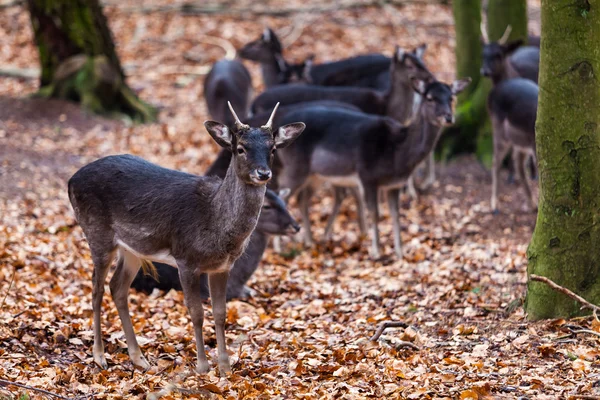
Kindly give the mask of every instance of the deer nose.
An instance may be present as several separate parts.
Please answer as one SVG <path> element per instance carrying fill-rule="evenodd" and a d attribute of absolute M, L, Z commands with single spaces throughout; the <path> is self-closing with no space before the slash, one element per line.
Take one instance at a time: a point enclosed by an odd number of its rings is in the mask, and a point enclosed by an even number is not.
<path fill-rule="evenodd" d="M 454 122 L 454 116 L 451 114 L 447 114 L 445 117 L 446 122 L 449 124 L 453 124 Z"/>
<path fill-rule="evenodd" d="M 271 179 L 272 174 L 270 169 L 264 168 L 258 168 L 256 172 L 257 174 L 257 178 L 261 181 L 267 181 Z"/>

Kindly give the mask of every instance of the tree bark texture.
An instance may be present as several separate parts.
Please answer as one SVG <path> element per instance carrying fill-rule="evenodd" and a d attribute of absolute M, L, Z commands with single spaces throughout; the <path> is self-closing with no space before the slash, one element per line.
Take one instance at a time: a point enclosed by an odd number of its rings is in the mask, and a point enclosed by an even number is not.
<path fill-rule="evenodd" d="M 110 30 L 98 0 L 27 0 L 36 44 L 39 51 L 41 68 L 40 87 L 40 94 L 80 102 L 85 106 L 95 112 L 125 114 L 140 122 L 151 121 L 156 118 L 156 111 L 137 97 L 125 83 L 125 77 L 116 52 Z"/>
<path fill-rule="evenodd" d="M 593 304 L 600 304 L 600 81 L 600 0 L 542 0 L 542 30 L 539 104 L 536 126 L 536 142 L 540 183 L 540 199 L 536 227 L 528 251 L 528 273 L 544 276 L 581 296 Z M 577 302 L 539 282 L 529 282 L 525 308 L 530 319 L 537 319 L 574 316 L 582 313 Z"/>

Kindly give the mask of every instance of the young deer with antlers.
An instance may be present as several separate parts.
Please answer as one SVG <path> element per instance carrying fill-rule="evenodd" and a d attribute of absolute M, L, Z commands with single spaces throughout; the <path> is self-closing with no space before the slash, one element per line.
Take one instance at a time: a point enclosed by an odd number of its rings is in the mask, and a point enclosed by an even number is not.
<path fill-rule="evenodd" d="M 512 150 L 513 167 L 516 172 L 518 180 L 522 182 L 532 210 L 537 208 L 537 203 L 533 196 L 526 168 L 529 157 L 536 161 L 535 138 L 535 124 L 537 109 L 538 89 L 537 82 L 539 67 L 539 49 L 532 46 L 521 47 L 522 40 L 507 42 L 512 28 L 508 26 L 501 39 L 497 42 L 489 43 L 482 26 L 482 33 L 486 43 L 483 50 L 483 65 L 481 71 L 482 75 L 490 77 L 493 83 L 493 88 L 488 97 L 487 106 L 492 124 L 494 145 L 493 154 L 492 177 L 492 193 L 490 203 L 492 211 L 497 212 L 497 199 L 498 173 L 505 157 Z"/>
<path fill-rule="evenodd" d="M 84 166 L 69 181 L 69 197 L 77 219 L 88 240 L 94 265 L 93 282 L 94 361 L 103 368 L 107 367 L 101 333 L 101 307 L 105 280 L 114 257 L 118 254 L 117 268 L 110 282 L 111 293 L 123 325 L 130 357 L 134 365 L 146 369 L 149 365 L 142 353 L 136 339 L 128 309 L 128 290 L 144 259 L 161 262 L 178 267 L 186 304 L 189 310 L 194 327 L 198 357 L 197 372 L 204 373 L 210 369 L 205 353 L 202 329 L 204 318 L 199 276 L 204 272 L 209 275 L 218 352 L 218 364 L 222 377 L 231 371 L 224 330 L 226 314 L 226 289 L 229 272 L 234 262 L 243 252 L 256 225 L 264 199 L 267 184 L 271 178 L 271 165 L 275 149 L 289 145 L 305 128 L 304 123 L 292 123 L 273 130 L 273 119 L 277 106 L 266 125 L 256 128 L 243 124 L 230 106 L 235 121 L 234 130 L 220 122 L 208 121 L 204 124 L 208 132 L 217 143 L 234 154 L 224 179 L 198 176 L 163 168 L 131 155 L 108 156 Z"/>

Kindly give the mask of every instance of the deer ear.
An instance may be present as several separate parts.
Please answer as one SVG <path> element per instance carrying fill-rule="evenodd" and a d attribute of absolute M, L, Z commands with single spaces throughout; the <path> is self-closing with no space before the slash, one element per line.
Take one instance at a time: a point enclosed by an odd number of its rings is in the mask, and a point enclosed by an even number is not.
<path fill-rule="evenodd" d="M 395 47 L 394 53 L 395 61 L 398 62 L 403 62 L 403 59 L 404 61 L 406 51 L 402 48 L 397 45 Z"/>
<path fill-rule="evenodd" d="M 412 79 L 411 77 L 411 85 L 414 91 L 419 94 L 423 96 L 425 93 L 425 83 L 421 80 L 413 77 Z"/>
<path fill-rule="evenodd" d="M 222 147 L 226 149 L 231 150 L 232 144 L 232 137 L 231 130 L 225 125 L 221 123 L 213 121 L 205 121 L 204 125 L 208 132 L 215 141 Z"/>
<path fill-rule="evenodd" d="M 266 42 L 270 42 L 271 41 L 272 33 L 271 29 L 269 27 L 265 27 L 264 32 L 263 30 L 262 40 Z"/>
<path fill-rule="evenodd" d="M 423 45 L 422 43 L 419 47 L 415 48 L 414 53 L 421 61 L 428 45 L 424 43 Z"/>
<path fill-rule="evenodd" d="M 461 92 L 471 83 L 471 77 L 467 77 L 459 80 L 456 80 L 452 83 L 451 88 L 453 95 L 456 95 Z"/>
<path fill-rule="evenodd" d="M 283 148 L 287 146 L 293 142 L 304 130 L 306 126 L 303 122 L 296 122 L 298 123 L 293 123 L 280 127 L 275 134 L 275 144 L 277 148 Z"/>
<path fill-rule="evenodd" d="M 286 188 L 279 190 L 278 195 L 281 199 L 285 200 L 291 193 L 291 189 L 289 188 Z"/>

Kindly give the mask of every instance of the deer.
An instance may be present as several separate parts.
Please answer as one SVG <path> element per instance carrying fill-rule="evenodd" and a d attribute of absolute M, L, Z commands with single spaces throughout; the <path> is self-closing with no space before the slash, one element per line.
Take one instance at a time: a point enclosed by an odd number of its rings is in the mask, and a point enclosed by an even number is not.
<path fill-rule="evenodd" d="M 150 365 L 143 355 L 135 336 L 128 308 L 128 293 L 130 285 L 142 264 L 142 260 L 162 262 L 178 268 L 186 305 L 189 311 L 194 328 L 197 350 L 197 373 L 206 373 L 209 369 L 202 332 L 204 317 L 199 276 L 208 273 L 218 352 L 218 366 L 221 377 L 231 373 L 224 328 L 226 315 L 226 293 L 228 276 L 234 262 L 242 255 L 255 228 L 262 208 L 267 184 L 272 178 L 271 166 L 274 151 L 290 145 L 305 129 L 304 123 L 298 122 L 272 128 L 277 106 L 264 126 L 257 128 L 241 123 L 230 103 L 228 104 L 235 121 L 231 127 L 217 121 L 205 121 L 204 126 L 215 142 L 234 154 L 224 179 L 199 176 L 164 168 L 132 155 L 120 155 L 104 157 L 79 169 L 68 181 L 68 194 L 75 216 L 85 235 L 90 248 L 94 268 L 92 278 L 93 329 L 94 333 L 93 359 L 102 368 L 107 368 L 101 329 L 101 307 L 105 281 L 112 261 L 118 254 L 117 267 L 110 281 L 110 290 L 121 320 L 131 361 L 136 367 L 147 369 Z"/>
<path fill-rule="evenodd" d="M 514 168 L 517 174 L 517 179 L 522 182 L 532 210 L 537 209 L 537 203 L 532 194 L 528 176 L 525 172 L 528 159 L 532 157 L 535 163 L 536 158 L 535 137 L 535 124 L 537 112 L 539 87 L 532 81 L 522 78 L 505 79 L 494 85 L 488 96 L 487 106 L 492 124 L 493 138 L 494 145 L 493 150 L 492 173 L 492 191 L 490 203 L 491 208 L 494 213 L 498 212 L 497 201 L 498 173 L 504 159 L 511 149 Z"/>
<path fill-rule="evenodd" d="M 513 28 L 509 25 L 506 29 L 502 37 L 496 42 L 490 42 L 483 26 L 482 25 L 483 61 L 481 69 L 481 75 L 491 78 L 492 82 L 496 84 L 505 79 L 520 77 L 531 80 L 537 84 L 538 83 L 540 52 L 539 47 L 531 46 L 523 46 L 523 40 L 507 41 Z"/>
<path fill-rule="evenodd" d="M 390 79 L 389 70 L 392 59 L 381 54 L 371 54 L 361 55 L 341 60 L 319 64 L 314 64 L 313 56 L 308 57 L 302 64 L 290 64 L 283 58 L 283 48 L 279 39 L 272 29 L 266 27 L 259 38 L 245 45 L 239 52 L 240 57 L 253 61 L 261 63 L 265 87 L 270 87 L 280 84 L 285 84 L 296 81 L 326 86 L 354 86 L 371 88 L 383 90 L 388 88 Z"/>
<path fill-rule="evenodd" d="M 371 256 L 376 259 L 380 257 L 379 231 L 377 225 L 379 216 L 378 199 L 380 191 L 386 192 L 393 225 L 395 255 L 402 257 L 398 201 L 400 188 L 405 184 L 417 165 L 427 157 L 434 147 L 444 126 L 454 123 L 452 105 L 454 96 L 462 91 L 470 83 L 470 78 L 465 78 L 448 85 L 434 79 L 425 84 L 421 81 L 413 80 L 413 88 L 423 99 L 412 122 L 407 127 L 392 118 L 324 107 L 307 108 L 290 112 L 278 122 L 283 123 L 299 117 L 308 126 L 302 136 L 290 146 L 278 153 L 282 163 L 282 168 L 277 177 L 278 184 L 283 187 L 289 187 L 293 194 L 302 190 L 304 194 L 300 200 L 303 220 L 308 221 L 307 212 L 311 189 L 316 183 L 329 182 L 334 186 L 357 188 L 362 196 L 371 220 L 372 237 Z"/>
<path fill-rule="evenodd" d="M 313 57 L 308 57 L 304 62 L 297 64 L 291 64 L 286 61 L 283 56 L 283 48 L 281 43 L 274 31 L 267 27 L 258 39 L 246 44 L 238 53 L 241 58 L 257 62 L 261 65 L 263 80 L 265 87 L 271 87 L 292 82 L 312 82 L 308 73 Z"/>
<path fill-rule="evenodd" d="M 208 111 L 211 117 L 217 121 L 223 121 L 224 125 L 231 126 L 234 122 L 228 108 L 227 101 L 230 101 L 235 109 L 243 115 L 248 114 L 251 98 L 253 93 L 251 76 L 245 66 L 239 60 L 235 60 L 222 59 L 214 64 L 204 81 L 204 88 L 203 92 Z"/>
<path fill-rule="evenodd" d="M 535 121 L 537 109 L 539 62 L 539 48 L 534 46 L 522 46 L 523 40 L 507 42 L 512 29 L 509 24 L 499 42 L 489 42 L 482 25 L 483 56 L 482 75 L 491 78 L 494 87 L 488 96 L 487 107 L 492 123 L 494 145 L 492 167 L 492 193 L 490 203 L 491 208 L 494 213 L 498 211 L 497 200 L 498 172 L 506 155 L 512 150 L 513 169 L 517 172 L 517 177 L 523 184 L 532 209 L 537 209 L 537 204 L 533 197 L 528 179 L 528 174 L 524 174 L 530 156 L 535 161 Z M 527 80 L 534 84 L 522 81 Z"/>
<path fill-rule="evenodd" d="M 307 101 L 330 100 L 349 103 L 354 105 L 366 113 L 378 115 L 386 115 L 395 119 L 403 124 L 409 124 L 420 98 L 413 88 L 410 80 L 415 79 L 430 81 L 434 77 L 424 64 L 422 58 L 427 46 L 423 44 L 409 53 L 396 45 L 390 68 L 391 83 L 386 91 L 379 91 L 374 89 L 351 87 L 330 87 L 311 85 L 288 85 L 275 87 L 267 90 L 258 96 L 252 104 L 252 113 L 262 112 L 273 107 L 275 98 L 284 105 L 297 104 Z M 334 194 L 334 207 L 326 226 L 324 238 L 330 240 L 332 233 L 333 223 L 341 207 L 341 203 L 345 197 L 345 191 L 336 188 Z M 430 186 L 435 180 L 435 165 L 432 152 L 428 160 L 428 175 L 422 187 Z M 414 185 L 413 176 L 407 182 L 407 189 L 412 198 L 417 198 L 417 193 Z M 359 201 L 359 218 L 362 230 L 365 225 L 361 203 Z M 305 231 L 305 242 L 309 247 L 313 242 L 310 232 Z M 355 198 L 359 198 L 355 193 Z"/>
<path fill-rule="evenodd" d="M 267 189 L 262 209 L 255 229 L 251 235 L 247 246 L 244 252 L 234 263 L 228 278 L 226 297 L 227 301 L 236 298 L 244 299 L 252 296 L 255 291 L 245 285 L 257 269 L 264 253 L 269 239 L 272 235 L 288 235 L 297 233 L 301 228 L 289 213 L 284 200 L 289 195 L 290 189 L 282 189 L 277 192 Z M 131 287 L 141 292 L 150 293 L 156 288 L 166 291 L 173 289 L 179 291 L 183 290 L 181 284 L 177 269 L 167 264 L 157 262 L 153 264 L 156 270 L 156 274 L 145 274 L 140 270 L 132 283 Z M 210 297 L 207 277 L 204 273 L 200 278 L 202 282 L 201 291 L 202 300 Z"/>

